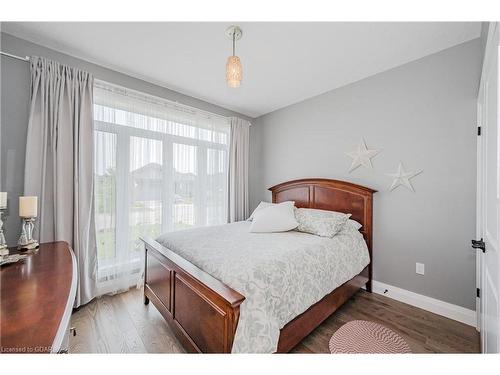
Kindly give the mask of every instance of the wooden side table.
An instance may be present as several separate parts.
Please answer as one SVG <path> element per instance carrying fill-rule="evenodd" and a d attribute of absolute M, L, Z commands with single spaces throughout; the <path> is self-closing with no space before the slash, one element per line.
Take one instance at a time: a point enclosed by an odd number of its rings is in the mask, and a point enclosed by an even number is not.
<path fill-rule="evenodd" d="M 69 326 L 71 314 L 76 294 L 77 278 L 76 258 L 70 246 L 65 242 L 41 243 L 39 250 L 19 262 L 2 266 L 0 272 L 1 297 L 0 330 L 0 353 L 52 353 L 67 352 L 69 337 Z"/>

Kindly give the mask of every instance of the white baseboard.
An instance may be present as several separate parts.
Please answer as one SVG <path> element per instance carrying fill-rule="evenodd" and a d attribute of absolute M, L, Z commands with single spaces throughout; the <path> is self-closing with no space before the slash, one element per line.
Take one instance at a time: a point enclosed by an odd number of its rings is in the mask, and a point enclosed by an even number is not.
<path fill-rule="evenodd" d="M 476 327 L 476 312 L 472 310 L 436 299 L 386 284 L 373 280 L 372 283 L 372 292 L 383 295 L 396 300 L 434 313 L 463 323 L 471 326 Z"/>

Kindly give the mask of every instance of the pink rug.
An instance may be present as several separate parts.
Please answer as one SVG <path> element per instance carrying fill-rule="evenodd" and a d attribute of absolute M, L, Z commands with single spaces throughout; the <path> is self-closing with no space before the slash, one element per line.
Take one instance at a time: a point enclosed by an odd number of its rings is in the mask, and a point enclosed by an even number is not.
<path fill-rule="evenodd" d="M 396 353 L 411 353 L 409 346 L 403 338 L 393 331 L 379 324 L 372 322 L 359 320 L 355 320 L 345 324 L 336 331 L 330 340 L 329 345 L 331 353 L 342 353 L 347 354 L 362 353 L 366 354 L 379 353 L 383 354 Z"/>

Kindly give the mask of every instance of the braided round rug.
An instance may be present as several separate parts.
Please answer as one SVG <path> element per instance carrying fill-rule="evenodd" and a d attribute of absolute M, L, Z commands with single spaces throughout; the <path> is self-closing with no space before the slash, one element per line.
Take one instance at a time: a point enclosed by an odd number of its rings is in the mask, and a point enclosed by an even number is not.
<path fill-rule="evenodd" d="M 359 320 L 355 320 L 345 324 L 336 331 L 331 338 L 329 344 L 330 353 L 337 353 L 352 354 L 356 353 L 371 354 L 377 353 L 381 354 L 404 353 L 411 353 L 409 346 L 403 338 L 393 331 L 377 323 Z"/>

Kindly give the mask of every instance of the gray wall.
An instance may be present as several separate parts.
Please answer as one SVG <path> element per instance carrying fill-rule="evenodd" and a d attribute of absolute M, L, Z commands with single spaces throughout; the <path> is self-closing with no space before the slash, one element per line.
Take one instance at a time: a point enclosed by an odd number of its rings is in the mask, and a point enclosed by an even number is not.
<path fill-rule="evenodd" d="M 270 200 L 270 195 L 265 189 L 275 184 L 296 178 L 319 177 L 347 180 L 376 189 L 374 208 L 374 278 L 379 281 L 471 309 L 475 309 L 475 254 L 469 246 L 475 232 L 476 136 L 476 103 L 481 61 L 481 41 L 477 39 L 263 116 L 254 121 L 251 130 L 251 204 L 254 208 L 260 200 Z M 374 170 L 360 169 L 348 174 L 351 159 L 344 154 L 359 143 L 363 136 L 369 147 L 383 150 L 373 160 Z M 400 187 L 392 192 L 387 191 L 392 179 L 383 174 L 395 172 L 400 159 L 408 171 L 423 169 L 423 173 L 412 180 L 416 194 Z M 425 276 L 416 275 L 415 262 L 425 263 Z"/>
<path fill-rule="evenodd" d="M 0 191 L 8 191 L 9 197 L 9 215 L 4 226 L 8 244 L 15 245 L 20 229 L 20 220 L 18 216 L 18 196 L 22 195 L 24 187 L 24 163 L 29 107 L 29 94 L 30 80 L 28 63 L 2 56 L 0 66 L 1 90 L 0 165 Z M 195 107 L 225 116 L 236 116 L 249 119 L 245 116 L 220 107 L 132 77 L 58 52 L 13 36 L 5 33 L 1 33 L 0 46 L 1 50 L 19 56 L 29 56 L 33 55 L 46 57 L 91 72 L 96 78 Z"/>

